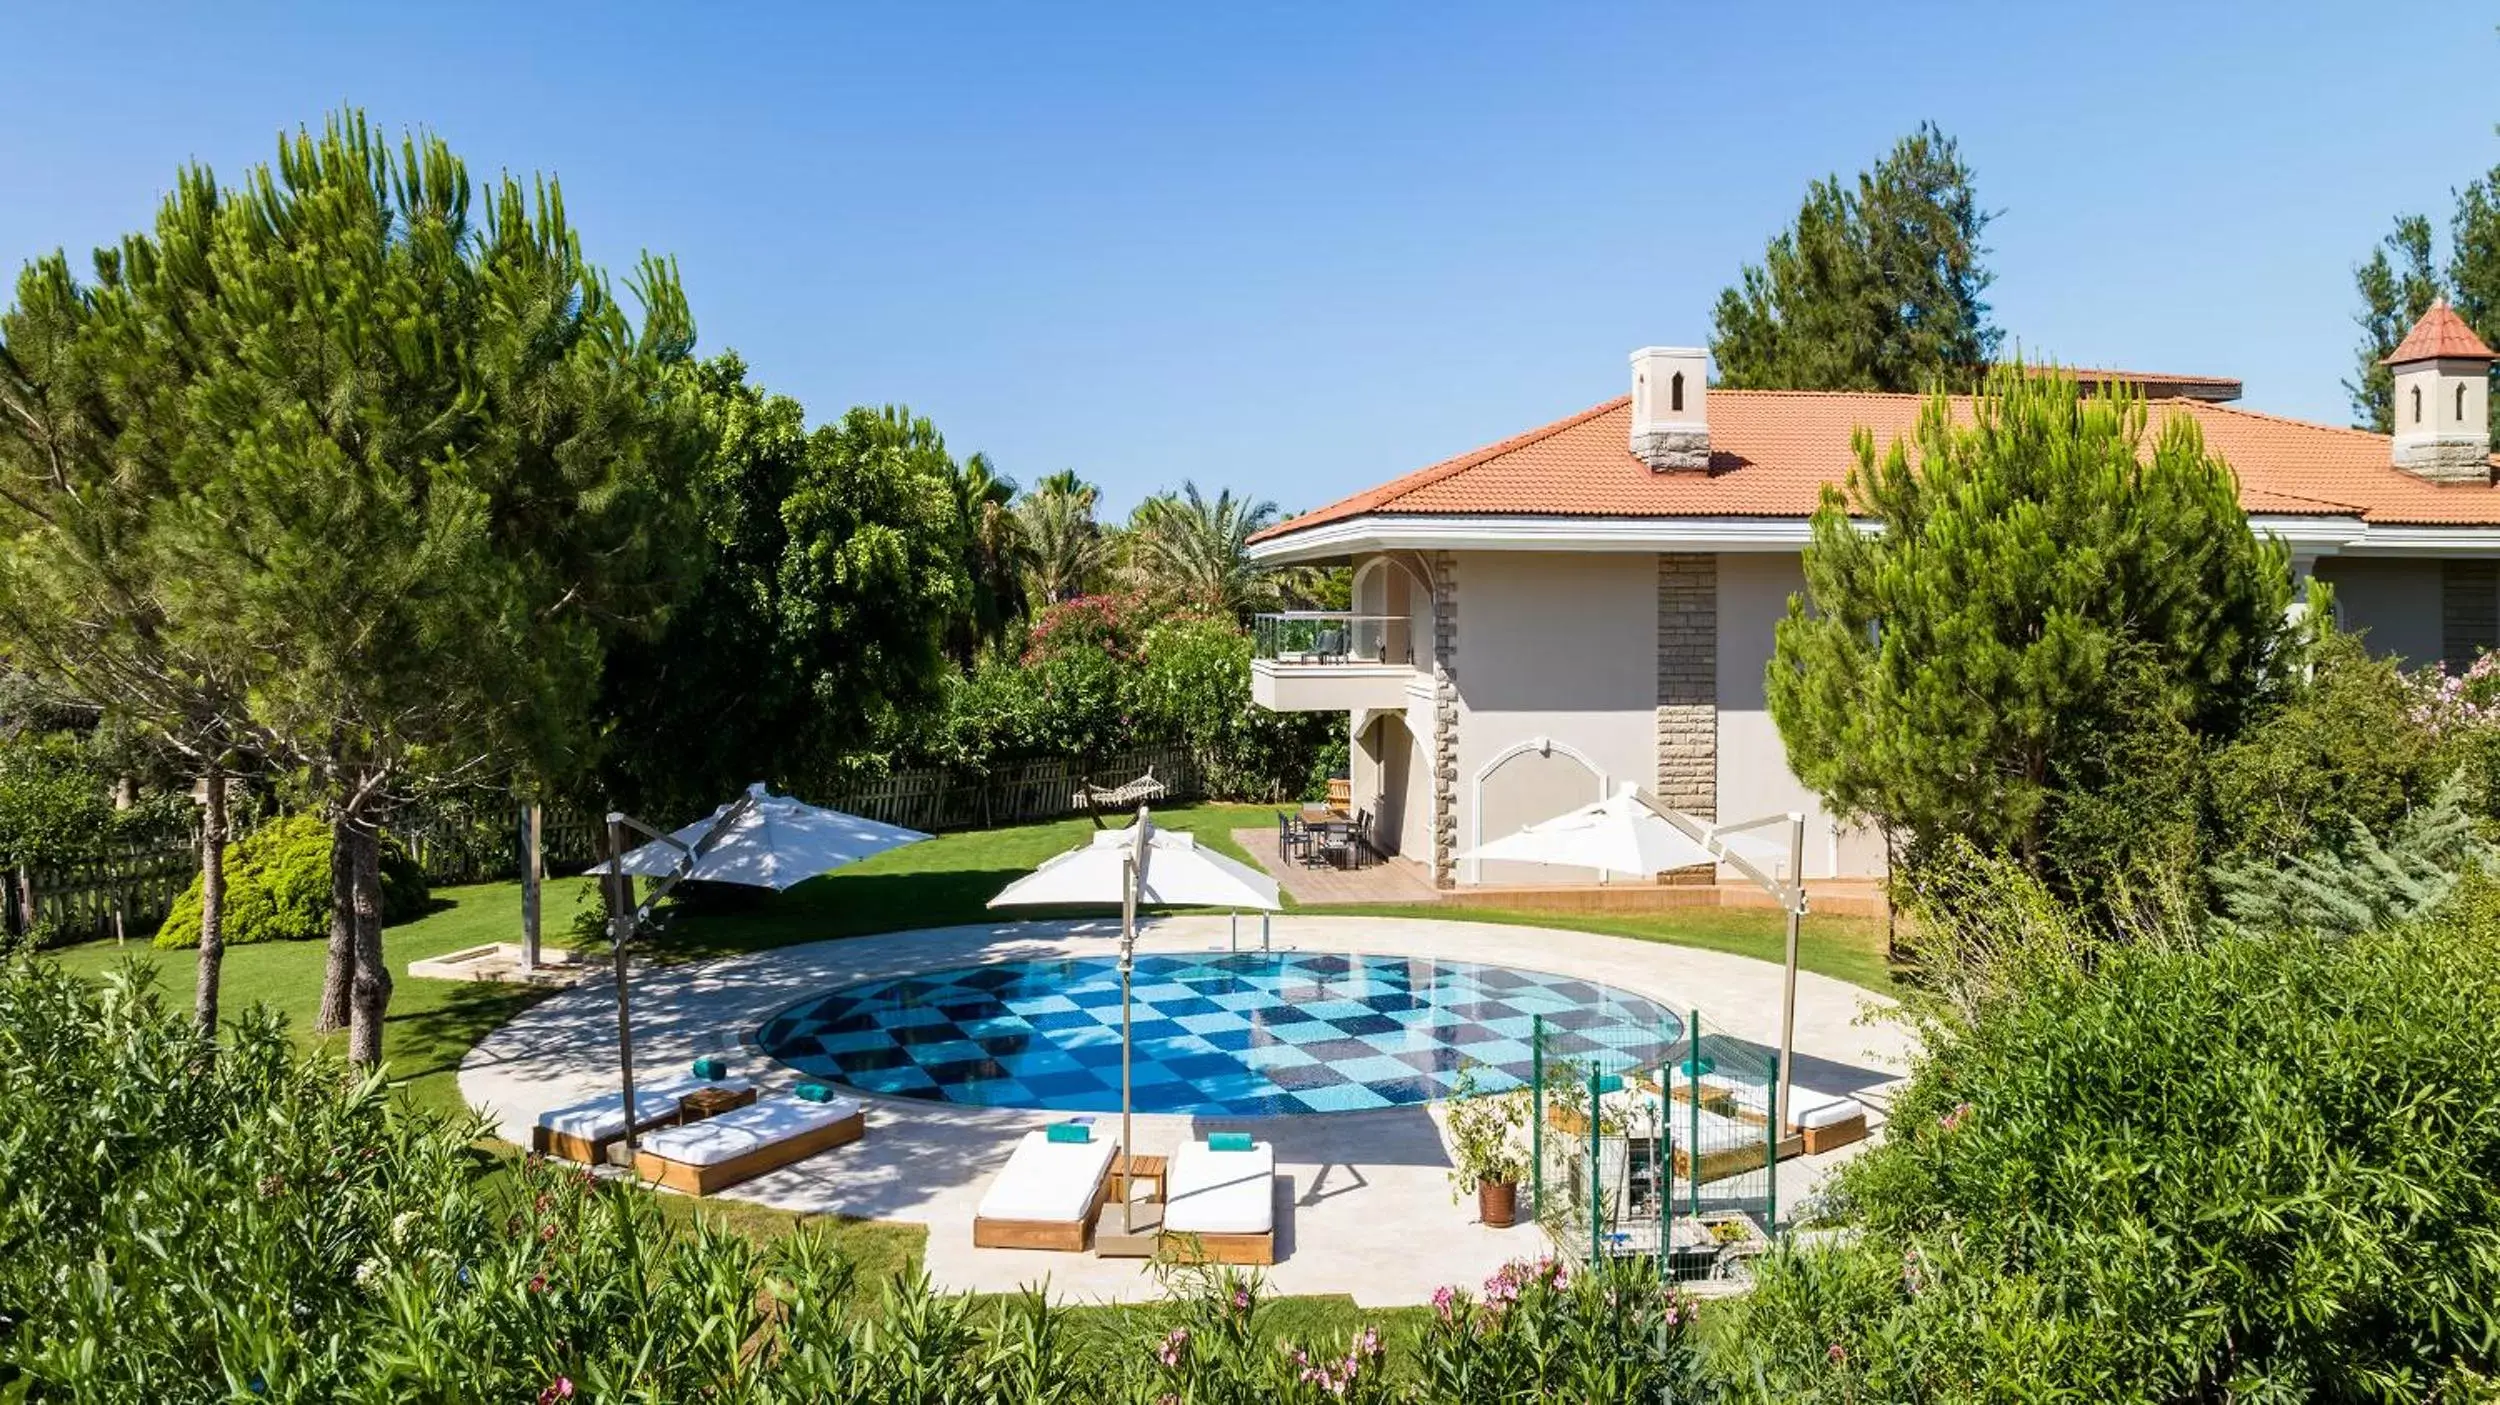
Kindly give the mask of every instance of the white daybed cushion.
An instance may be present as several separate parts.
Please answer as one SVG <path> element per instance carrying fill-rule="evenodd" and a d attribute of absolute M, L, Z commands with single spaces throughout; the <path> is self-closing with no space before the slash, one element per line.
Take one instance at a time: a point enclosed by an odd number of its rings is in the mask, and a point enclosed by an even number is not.
<path fill-rule="evenodd" d="M 596 1141 L 616 1138 L 625 1134 L 623 1099 L 621 1089 L 541 1113 L 536 1125 L 549 1131 Z M 687 1075 L 636 1087 L 635 1113 L 644 1125 L 676 1116 L 681 1095 L 706 1086 L 741 1092 L 751 1085 L 744 1079 L 726 1079 L 712 1084 Z"/>
<path fill-rule="evenodd" d="M 772 1097 L 724 1114 L 651 1133 L 640 1140 L 639 1149 L 667 1161 L 692 1166 L 711 1166 L 786 1141 L 861 1113 L 860 1104 L 839 1097 L 819 1104 L 794 1097 Z"/>
<path fill-rule="evenodd" d="M 1073 1224 L 1086 1219 L 1093 1205 L 1094 1194 L 1118 1149 L 1115 1141 L 1099 1136 L 1086 1142 L 1050 1142 L 1044 1129 L 1027 1132 L 980 1200 L 975 1214 L 981 1219 Z"/>
<path fill-rule="evenodd" d="M 1697 1119 L 1704 1149 L 1709 1150 L 1764 1144 L 1765 1134 L 1762 1124 L 1742 1121 L 1687 1105 L 1679 1109 L 1670 1109 L 1667 1120 L 1672 1146 L 1690 1149 Z"/>
<path fill-rule="evenodd" d="M 1166 1232 L 1204 1234 L 1259 1234 L 1271 1232 L 1274 1226 L 1274 1149 L 1270 1143 L 1256 1141 L 1248 1151 L 1213 1151 L 1203 1140 L 1184 1143 L 1169 1163 L 1163 1228 Z"/>
<path fill-rule="evenodd" d="M 1866 1108 L 1854 1099 L 1843 1098 L 1806 1109 L 1796 1115 L 1795 1122 L 1801 1128 L 1819 1128 L 1836 1125 L 1865 1116 Z"/>

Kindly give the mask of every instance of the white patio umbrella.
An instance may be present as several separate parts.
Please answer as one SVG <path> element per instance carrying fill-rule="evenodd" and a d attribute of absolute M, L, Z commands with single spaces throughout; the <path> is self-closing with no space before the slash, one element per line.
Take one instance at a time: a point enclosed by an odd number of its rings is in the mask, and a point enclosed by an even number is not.
<path fill-rule="evenodd" d="M 989 900 L 988 907 L 1121 905 L 1122 914 L 1119 968 L 1122 1002 L 1122 1156 L 1134 1156 L 1131 1072 L 1132 1036 L 1130 1003 L 1138 906 L 1203 906 L 1281 910 L 1280 889 L 1273 878 L 1236 860 L 1199 846 L 1194 835 L 1154 827 L 1148 808 L 1141 806 L 1131 828 L 1097 832 L 1089 845 L 1054 856 Z M 1128 1178 L 1122 1178 L 1123 1232 L 1134 1233 Z"/>
<path fill-rule="evenodd" d="M 1790 1100 L 1799 924 L 1808 907 L 1802 880 L 1804 816 L 1796 811 L 1721 826 L 1659 805 L 1628 782 L 1610 796 L 1462 852 L 1458 858 L 1560 864 L 1644 877 L 1705 864 L 1731 866 L 1776 898 L 1786 915 L 1783 1002 L 1774 1120 L 1785 1133 Z M 1784 862 L 1775 841 L 1757 831 L 1784 823 L 1790 831 Z"/>
<path fill-rule="evenodd" d="M 636 1119 L 627 958 L 629 943 L 656 903 L 681 882 L 691 880 L 730 883 L 782 891 L 810 878 L 891 849 L 930 838 L 929 834 L 775 796 L 760 781 L 704 819 L 663 835 L 641 820 L 617 811 L 607 815 L 608 849 L 613 858 L 590 871 L 604 878 L 613 937 L 621 1080 L 628 1155 L 634 1146 Z M 663 880 L 637 904 L 633 899 L 632 876 L 655 877 Z M 628 830 L 651 836 L 650 842 L 625 852 Z"/>

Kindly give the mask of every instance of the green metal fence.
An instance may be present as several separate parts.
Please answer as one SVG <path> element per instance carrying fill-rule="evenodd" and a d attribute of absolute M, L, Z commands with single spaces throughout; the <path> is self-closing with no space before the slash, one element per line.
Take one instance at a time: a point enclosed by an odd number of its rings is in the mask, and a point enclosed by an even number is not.
<path fill-rule="evenodd" d="M 1532 1035 L 1530 1210 L 1563 1257 L 1594 1265 L 1612 1257 L 1654 1256 L 1662 1273 L 1681 1281 L 1738 1276 L 1746 1259 L 1768 1248 L 1778 1214 L 1779 1141 L 1770 1114 L 1777 1078 L 1777 1054 L 1744 1040 L 1707 1033 L 1697 1010 L 1646 1040 L 1600 1043 L 1581 1031 L 1597 1021 L 1576 1011 L 1535 1017 Z"/>

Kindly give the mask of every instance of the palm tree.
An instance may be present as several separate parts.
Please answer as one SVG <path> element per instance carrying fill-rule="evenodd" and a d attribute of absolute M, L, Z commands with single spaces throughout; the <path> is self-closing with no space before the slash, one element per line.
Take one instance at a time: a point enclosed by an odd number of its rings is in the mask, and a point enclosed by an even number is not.
<path fill-rule="evenodd" d="M 1098 489 L 1081 481 L 1071 469 L 1043 477 L 1018 503 L 1016 511 L 1030 555 L 1029 574 L 1034 592 L 1043 604 L 1056 604 L 1085 593 L 1104 573 L 1109 561 L 1109 541 L 1096 516 Z"/>
<path fill-rule="evenodd" d="M 997 645 L 1029 609 L 1025 578 L 1032 557 L 1020 519 L 1010 507 L 1017 493 L 1014 482 L 997 474 L 986 454 L 974 453 L 951 476 L 955 537 L 971 591 L 965 608 L 949 626 L 949 649 L 959 664 L 969 668 L 982 645 Z"/>
<path fill-rule="evenodd" d="M 1140 505 L 1131 522 L 1131 567 L 1150 594 L 1214 611 L 1242 616 L 1276 599 L 1276 581 L 1248 558 L 1247 539 L 1277 521 L 1278 508 L 1269 500 L 1236 499 L 1228 489 L 1208 501 L 1194 482 L 1185 482 L 1181 494 L 1160 494 Z"/>

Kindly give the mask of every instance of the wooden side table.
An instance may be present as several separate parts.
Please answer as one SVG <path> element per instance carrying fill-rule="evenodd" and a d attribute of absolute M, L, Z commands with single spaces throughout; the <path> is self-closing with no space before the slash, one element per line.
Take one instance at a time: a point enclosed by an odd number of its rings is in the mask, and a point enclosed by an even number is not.
<path fill-rule="evenodd" d="M 715 1086 L 701 1087 L 681 1096 L 679 1100 L 680 1120 L 684 1122 L 698 1121 L 753 1104 L 758 1100 L 758 1090 L 751 1085 L 737 1089 Z"/>
<path fill-rule="evenodd" d="M 1130 1194 L 1133 1181 L 1147 1181 L 1153 1185 L 1152 1200 L 1159 1202 L 1165 1198 L 1165 1181 L 1169 1159 L 1163 1156 L 1133 1155 L 1123 1152 L 1115 1156 L 1110 1173 L 1112 1195 L 1118 1199 L 1126 1199 Z"/>

